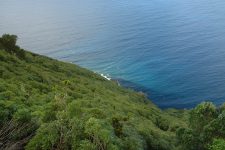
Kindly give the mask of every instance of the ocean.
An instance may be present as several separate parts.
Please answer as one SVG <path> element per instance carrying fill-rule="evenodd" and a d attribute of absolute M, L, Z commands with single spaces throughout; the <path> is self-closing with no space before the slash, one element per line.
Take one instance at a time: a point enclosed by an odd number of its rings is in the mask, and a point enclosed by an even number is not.
<path fill-rule="evenodd" d="M 151 100 L 161 108 L 191 108 L 200 102 L 209 100 L 218 105 L 225 102 L 225 0 L 219 0 L 121 0 L 38 0 L 34 1 L 30 0 L 0 0 L 0 34 L 8 33 L 19 35 L 18 44 L 25 49 L 64 61 L 74 63 L 104 75 L 110 78 L 118 80 L 123 86 L 145 92 Z"/>

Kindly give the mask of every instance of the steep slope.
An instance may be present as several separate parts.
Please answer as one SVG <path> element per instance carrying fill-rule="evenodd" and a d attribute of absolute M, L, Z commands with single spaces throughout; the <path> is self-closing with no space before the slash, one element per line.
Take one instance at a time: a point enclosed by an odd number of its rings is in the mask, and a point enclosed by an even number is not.
<path fill-rule="evenodd" d="M 143 93 L 134 91 L 118 86 L 115 82 L 106 80 L 99 75 L 76 65 L 58 61 L 50 58 L 24 51 L 14 44 L 16 43 L 11 38 L 11 46 L 2 41 L 0 44 L 0 149 L 55 149 L 98 149 L 102 150 L 109 149 L 127 149 L 131 150 L 144 149 L 176 149 L 176 144 L 175 132 L 177 128 L 186 126 L 187 111 L 170 110 L 170 113 L 162 111 L 149 101 Z"/>

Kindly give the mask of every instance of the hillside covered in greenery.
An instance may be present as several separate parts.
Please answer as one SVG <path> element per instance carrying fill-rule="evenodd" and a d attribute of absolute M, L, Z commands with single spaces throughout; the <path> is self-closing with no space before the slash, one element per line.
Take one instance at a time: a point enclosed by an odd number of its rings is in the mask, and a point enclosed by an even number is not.
<path fill-rule="evenodd" d="M 218 107 L 209 102 L 204 102 L 192 110 L 177 110 L 173 109 L 161 110 L 147 99 L 145 94 L 121 87 L 116 82 L 107 80 L 93 72 L 70 63 L 61 62 L 47 57 L 25 51 L 16 45 L 17 36 L 5 34 L 0 39 L 0 149 L 5 149 L 50 150 L 54 149 L 61 150 L 163 150 L 181 150 L 185 149 L 196 150 L 206 149 L 215 150 L 225 150 L 225 105 Z"/>

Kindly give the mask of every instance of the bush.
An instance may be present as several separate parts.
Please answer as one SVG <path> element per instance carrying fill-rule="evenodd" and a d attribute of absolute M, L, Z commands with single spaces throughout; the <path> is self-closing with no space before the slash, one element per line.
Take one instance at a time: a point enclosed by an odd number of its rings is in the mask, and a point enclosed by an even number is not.
<path fill-rule="evenodd" d="M 212 145 L 209 146 L 209 150 L 225 150 L 225 140 L 223 139 L 214 139 Z"/>
<path fill-rule="evenodd" d="M 216 108 L 212 103 L 208 102 L 203 102 L 197 106 L 191 111 L 190 116 L 189 122 L 190 128 L 182 128 L 177 130 L 177 138 L 179 142 L 184 147 L 182 148 L 191 149 L 200 149 L 204 150 L 208 149 L 208 145 L 212 143 L 214 138 L 224 138 L 225 136 L 225 125 L 224 127 L 225 121 L 225 111 L 222 111 L 222 107 Z M 212 146 L 211 149 L 213 149 Z"/>
<path fill-rule="evenodd" d="M 169 128 L 169 122 L 165 119 L 160 116 L 161 117 L 157 117 L 155 121 L 155 125 L 159 128 L 164 131 L 167 131 Z"/>
<path fill-rule="evenodd" d="M 31 121 L 31 114 L 29 110 L 25 108 L 21 108 L 23 109 L 19 109 L 14 115 L 15 122 L 16 121 L 20 123 L 26 123 Z"/>
<path fill-rule="evenodd" d="M 101 120 L 95 118 L 91 118 L 86 122 L 85 127 L 85 133 L 93 144 L 100 149 L 104 150 L 109 149 L 111 148 L 109 147 L 114 147 L 113 144 L 116 141 L 112 140 L 114 139 L 113 131 L 111 127 L 106 123 Z"/>
<path fill-rule="evenodd" d="M 225 111 L 225 103 L 224 103 L 220 106 L 219 111 L 221 112 Z"/>
<path fill-rule="evenodd" d="M 204 102 L 200 104 L 195 108 L 191 111 L 189 122 L 190 122 L 190 127 L 194 129 L 196 132 L 200 132 L 202 131 L 204 126 L 206 125 L 216 117 L 217 113 L 215 105 L 214 105 L 210 102 Z"/>
<path fill-rule="evenodd" d="M 119 118 L 115 117 L 113 117 L 112 120 L 112 125 L 114 129 L 115 135 L 119 137 L 122 137 L 123 135 L 123 127 L 121 123 L 120 122 Z"/>
<path fill-rule="evenodd" d="M 179 128 L 176 132 L 177 138 L 179 142 L 183 147 L 186 150 L 195 150 L 199 147 L 198 144 L 199 146 L 199 141 L 198 136 L 195 135 L 191 129 L 181 128 Z"/>
<path fill-rule="evenodd" d="M 37 133 L 28 144 L 26 147 L 26 149 L 31 150 L 44 150 L 53 149 L 53 148 L 55 144 L 59 139 L 59 133 L 56 126 L 55 122 L 53 122 L 51 123 L 42 125 L 38 130 Z"/>

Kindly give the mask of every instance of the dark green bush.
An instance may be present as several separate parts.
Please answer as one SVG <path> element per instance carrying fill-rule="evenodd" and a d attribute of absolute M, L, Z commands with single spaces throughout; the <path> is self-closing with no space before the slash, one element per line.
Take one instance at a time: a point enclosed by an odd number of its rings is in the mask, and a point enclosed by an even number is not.
<path fill-rule="evenodd" d="M 17 36 L 15 35 L 4 34 L 0 39 L 0 42 L 1 46 L 0 47 L 4 48 L 6 51 L 12 54 L 15 53 L 19 58 L 24 59 L 25 59 L 26 56 L 24 55 L 26 55 L 24 50 L 22 49 L 20 49 L 20 47 L 16 45 L 17 40 Z"/>
<path fill-rule="evenodd" d="M 2 35 L 1 39 L 0 37 L 0 42 L 1 44 L 8 52 L 13 53 L 15 50 L 17 38 L 17 36 L 15 35 L 3 34 L 5 35 Z"/>
<path fill-rule="evenodd" d="M 177 130 L 177 136 L 178 140 L 185 149 L 194 149 L 192 150 L 199 149 L 206 150 L 212 143 L 214 138 L 225 138 L 225 111 L 221 111 L 221 107 L 217 108 L 211 103 L 207 102 L 203 102 L 197 106 L 191 111 L 190 116 L 189 128 L 182 128 Z"/>
<path fill-rule="evenodd" d="M 162 130 L 167 131 L 169 128 L 169 122 L 165 119 L 163 117 L 159 116 L 160 117 L 157 117 L 155 121 L 155 125 Z"/>
<path fill-rule="evenodd" d="M 119 137 L 122 137 L 123 135 L 123 126 L 118 117 L 113 117 L 112 120 L 112 125 L 114 129 L 115 135 Z"/>

